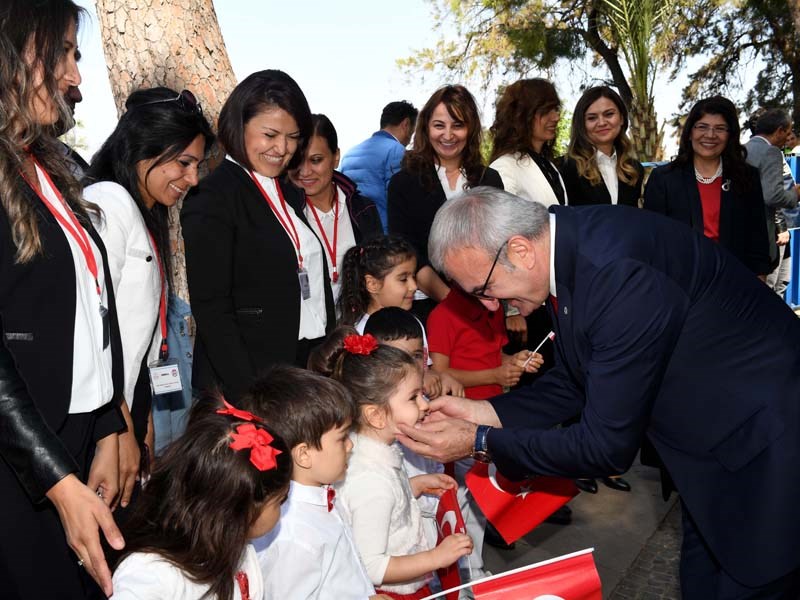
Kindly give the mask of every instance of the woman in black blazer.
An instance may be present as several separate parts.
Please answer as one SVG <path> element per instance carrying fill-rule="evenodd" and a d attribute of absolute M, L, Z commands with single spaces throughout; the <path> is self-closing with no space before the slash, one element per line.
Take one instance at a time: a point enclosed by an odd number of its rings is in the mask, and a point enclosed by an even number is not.
<path fill-rule="evenodd" d="M 630 141 L 626 133 L 629 125 L 628 112 L 620 96 L 611 87 L 600 86 L 587 89 L 577 103 L 573 114 L 571 137 L 568 153 L 562 160 L 559 167 L 566 189 L 569 205 L 606 204 L 616 204 L 637 207 L 641 193 L 643 178 L 643 168 L 632 154 Z"/>
<path fill-rule="evenodd" d="M 472 187 L 483 186 L 503 188 L 501 177 L 494 169 L 484 166 L 480 151 L 482 132 L 478 110 L 473 97 L 467 89 L 459 85 L 447 85 L 436 91 L 421 110 L 417 119 L 413 148 L 404 156 L 402 169 L 390 179 L 387 199 L 389 232 L 404 236 L 414 247 L 418 256 L 416 277 L 419 290 L 429 299 L 415 302 L 414 310 L 424 322 L 433 306 L 447 295 L 449 288 L 432 267 L 428 259 L 428 238 L 434 215 L 448 198 Z"/>
<path fill-rule="evenodd" d="M 650 175 L 644 194 L 644 208 L 655 211 L 685 223 L 700 233 L 724 246 L 752 271 L 763 278 L 770 272 L 769 247 L 763 199 L 758 171 L 745 162 L 745 150 L 739 141 L 740 132 L 737 111 L 732 102 L 719 95 L 698 102 L 690 111 L 681 135 L 678 156 L 669 164 L 655 169 Z"/>
<path fill-rule="evenodd" d="M 335 323 L 334 307 L 323 248 L 303 214 L 304 194 L 283 175 L 299 163 L 311 133 L 311 116 L 305 96 L 292 78 L 279 70 L 257 71 L 238 84 L 222 108 L 219 121 L 219 139 L 229 156 L 188 197 L 181 214 L 190 295 L 197 328 L 193 373 L 193 385 L 200 390 L 219 385 L 232 402 L 247 389 L 256 375 L 274 363 L 285 363 L 305 367 L 309 351 Z"/>
<path fill-rule="evenodd" d="M 0 324 L 3 367 L 0 376 L 0 594 L 4 599 L 41 598 L 81 599 L 103 595 L 91 577 L 101 583 L 107 596 L 111 594 L 111 578 L 100 543 L 99 526 L 113 547 L 121 548 L 122 540 L 111 513 L 119 489 L 117 432 L 125 427 L 119 408 L 122 384 L 122 356 L 113 293 L 105 249 L 89 218 L 98 208 L 84 201 L 59 142 L 51 135 L 56 121 L 72 122 L 62 96 L 81 81 L 76 61 L 78 23 L 81 10 L 70 0 L 32 3 L 28 0 L 6 0 L 0 9 L 0 112 L 0 260 Z"/>

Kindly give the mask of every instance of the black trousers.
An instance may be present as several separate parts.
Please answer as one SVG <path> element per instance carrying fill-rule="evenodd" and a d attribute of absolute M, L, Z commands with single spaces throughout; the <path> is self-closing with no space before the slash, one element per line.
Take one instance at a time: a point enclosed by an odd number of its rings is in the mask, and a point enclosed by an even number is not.
<path fill-rule="evenodd" d="M 47 500 L 35 505 L 29 498 L 12 471 L 4 461 L 0 461 L 0 597 L 4 600 L 30 600 L 44 598 L 55 600 L 84 600 L 106 597 L 78 562 L 78 558 L 67 545 L 63 529 L 55 507 Z M 79 465 L 78 477 L 85 483 L 95 448 L 92 436 L 96 417 L 92 413 L 69 415 L 61 430 L 56 432 Z"/>
<path fill-rule="evenodd" d="M 797 600 L 800 596 L 800 568 L 777 580 L 756 588 L 748 587 L 741 584 L 723 570 L 702 538 L 685 504 L 682 504 L 683 539 L 680 562 L 680 579 L 682 600 Z"/>

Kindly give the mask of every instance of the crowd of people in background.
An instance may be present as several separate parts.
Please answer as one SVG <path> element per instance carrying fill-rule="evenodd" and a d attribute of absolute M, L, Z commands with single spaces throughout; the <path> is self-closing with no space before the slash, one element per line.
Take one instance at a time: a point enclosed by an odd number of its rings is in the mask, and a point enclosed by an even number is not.
<path fill-rule="evenodd" d="M 448 395 L 483 401 L 538 379 L 557 363 L 555 345 L 539 343 L 558 327 L 544 304 L 527 314 L 511 301 L 489 309 L 492 273 L 510 269 L 502 243 L 481 288 L 465 289 L 446 276 L 428 254 L 436 213 L 454 197 L 494 188 L 543 206 L 609 205 L 622 216 L 641 209 L 669 217 L 719 244 L 779 295 L 789 280 L 789 234 L 800 191 L 781 152 L 792 136 L 791 118 L 781 109 L 763 111 L 750 120 L 751 140 L 740 143 L 740 116 L 733 102 L 718 95 L 696 102 L 683 123 L 677 157 L 646 174 L 627 133 L 631 121 L 618 93 L 606 85 L 587 88 L 574 107 L 568 150 L 563 157 L 553 151 L 563 105 L 552 82 L 536 78 L 511 82 L 497 99 L 488 157 L 478 104 L 468 89 L 455 83 L 436 89 L 419 111 L 408 101 L 390 102 L 381 112 L 378 131 L 342 156 L 333 116 L 316 112 L 291 76 L 279 70 L 256 71 L 237 84 L 212 125 L 193 91 L 157 87 L 131 92 L 117 127 L 86 165 L 56 139 L 70 125 L 80 82 L 76 33 L 83 13 L 71 0 L 9 1 L 0 10 L 0 388 L 0 578 L 3 597 L 118 598 L 262 598 L 422 598 L 436 589 L 433 571 L 460 561 L 463 577 L 483 577 L 482 543 L 509 548 L 486 520 L 464 483 L 473 458 L 442 464 L 400 445 L 396 439 L 428 413 L 428 401 Z M 436 546 L 436 493 L 455 488 L 468 530 Z M 179 203 L 190 305 L 171 293 L 180 264 L 173 256 L 168 208 Z M 582 491 L 597 492 L 596 478 L 614 490 L 632 490 L 619 473 L 586 473 L 573 477 Z M 197 327 L 192 349 L 185 318 L 190 313 Z M 551 517 L 554 523 L 570 523 L 566 506 Z M 560 421 L 566 428 L 583 418 L 579 410 Z"/>

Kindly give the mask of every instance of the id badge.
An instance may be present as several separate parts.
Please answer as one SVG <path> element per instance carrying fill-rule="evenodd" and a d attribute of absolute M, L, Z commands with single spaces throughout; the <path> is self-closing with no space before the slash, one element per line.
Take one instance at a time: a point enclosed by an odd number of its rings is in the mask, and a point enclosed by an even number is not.
<path fill-rule="evenodd" d="M 309 279 L 307 271 L 303 268 L 298 270 L 298 276 L 300 287 L 302 300 L 306 300 L 310 298 L 310 286 Z"/>
<path fill-rule="evenodd" d="M 102 325 L 102 341 L 104 350 L 109 346 L 110 342 L 110 323 L 109 312 L 107 308 L 100 304 L 99 309 Z"/>
<path fill-rule="evenodd" d="M 154 395 L 158 395 L 173 392 L 177 392 L 182 390 L 182 385 L 179 368 L 176 360 L 169 360 L 163 361 L 159 360 L 149 364 L 149 373 L 151 385 L 151 390 Z"/>

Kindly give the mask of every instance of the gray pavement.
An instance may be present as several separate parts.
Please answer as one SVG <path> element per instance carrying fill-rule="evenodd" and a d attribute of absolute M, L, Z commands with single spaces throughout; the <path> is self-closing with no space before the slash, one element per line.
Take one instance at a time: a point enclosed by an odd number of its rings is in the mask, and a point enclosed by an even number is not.
<path fill-rule="evenodd" d="M 603 598 L 617 600 L 671 600 L 680 598 L 677 585 L 678 556 L 680 545 L 680 507 L 674 494 L 667 503 L 662 500 L 658 471 L 642 466 L 637 463 L 625 476 L 634 489 L 629 493 L 611 490 L 598 481 L 599 490 L 596 495 L 581 493 L 569 504 L 573 510 L 573 523 L 564 527 L 545 523 L 516 543 L 516 549 L 507 551 L 485 546 L 483 554 L 486 569 L 497 573 L 593 546 L 595 560 L 603 587 Z"/>

